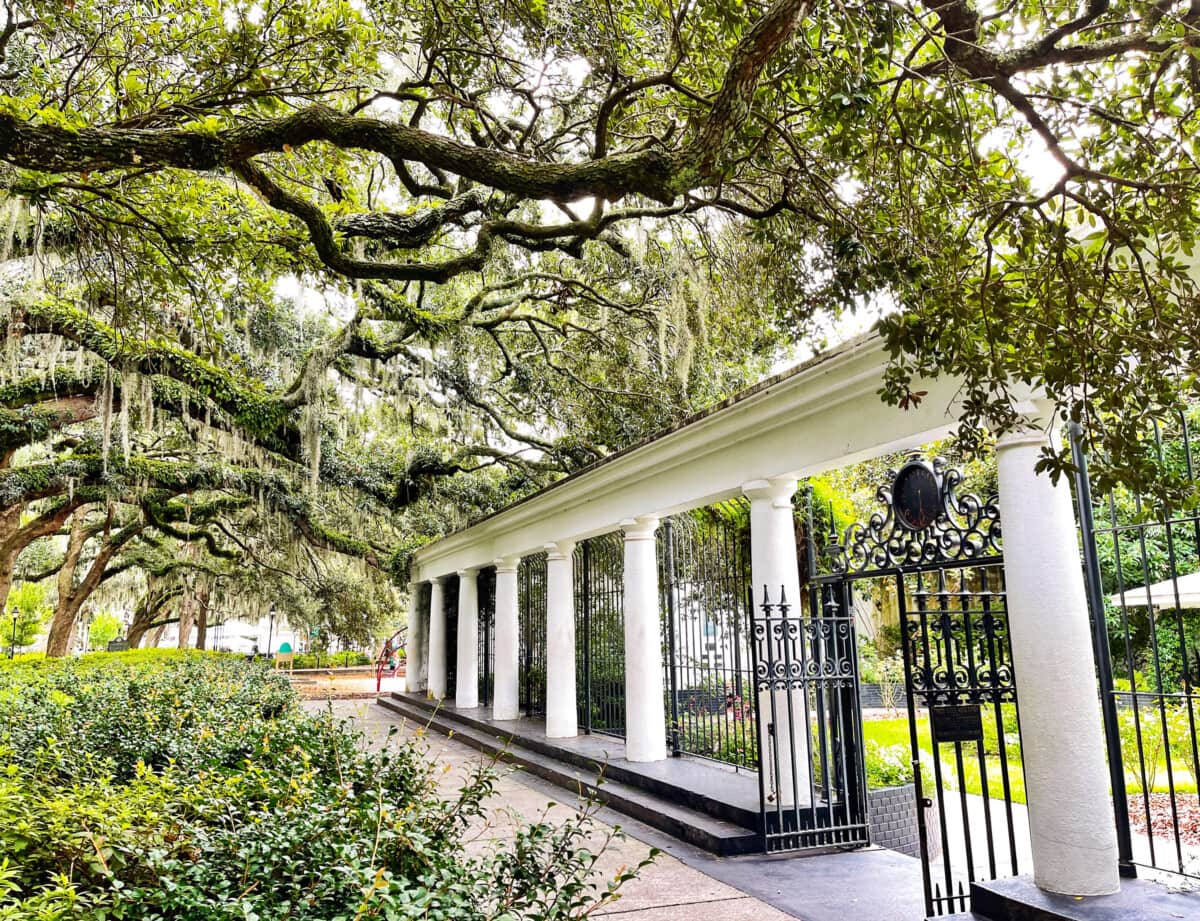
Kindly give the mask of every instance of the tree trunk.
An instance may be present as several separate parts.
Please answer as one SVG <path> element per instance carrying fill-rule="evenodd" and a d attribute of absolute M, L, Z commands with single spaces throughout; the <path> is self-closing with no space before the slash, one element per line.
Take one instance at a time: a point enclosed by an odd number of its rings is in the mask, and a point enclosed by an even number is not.
<path fill-rule="evenodd" d="M 176 619 L 168 616 L 167 608 L 172 601 L 179 596 L 182 590 L 180 586 L 167 584 L 161 577 L 149 576 L 147 583 L 147 590 L 135 607 L 134 614 L 128 633 L 128 638 L 131 648 L 136 648 L 152 628 L 171 622 Z"/>
<path fill-rule="evenodd" d="M 85 528 L 85 509 L 81 509 L 72 519 L 66 555 L 58 574 L 58 600 L 49 630 L 46 657 L 64 657 L 68 652 L 82 598 L 77 600 L 73 585 L 76 570 L 87 536 Z"/>
<path fill-rule="evenodd" d="M 205 586 L 197 592 L 197 613 L 196 617 L 197 635 L 195 648 L 199 650 L 206 650 L 208 620 L 211 592 L 209 587 Z"/>
<path fill-rule="evenodd" d="M 71 632 L 82 606 L 104 579 L 107 565 L 120 548 L 143 529 L 141 522 L 130 525 L 115 532 L 111 531 L 113 509 L 110 505 L 107 518 L 100 533 L 103 537 L 101 545 L 87 572 L 77 585 L 72 584 L 84 544 L 95 532 L 89 532 L 84 526 L 84 515 L 77 515 L 73 521 L 67 554 L 59 574 L 59 596 L 47 646 L 47 657 L 65 656 L 69 645 Z"/>
<path fill-rule="evenodd" d="M 151 639 L 148 648 L 157 648 L 162 638 L 166 625 L 164 624 L 157 627 L 151 636 Z"/>
<path fill-rule="evenodd" d="M 5 610 L 14 578 L 15 567 L 22 551 L 38 538 L 57 532 L 79 506 L 77 502 L 66 502 L 62 506 L 52 509 L 24 524 L 20 524 L 21 514 L 27 506 L 23 503 L 0 511 L 0 610 Z"/>
<path fill-rule="evenodd" d="M 195 596 L 187 598 L 181 603 L 179 613 L 178 638 L 177 645 L 178 649 L 188 649 L 191 631 L 195 620 L 194 616 Z"/>

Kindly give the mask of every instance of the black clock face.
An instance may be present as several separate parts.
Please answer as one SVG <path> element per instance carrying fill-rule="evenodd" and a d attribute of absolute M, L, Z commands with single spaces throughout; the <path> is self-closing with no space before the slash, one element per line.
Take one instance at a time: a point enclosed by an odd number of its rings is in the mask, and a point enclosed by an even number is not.
<path fill-rule="evenodd" d="M 933 471 L 925 463 L 917 462 L 904 466 L 897 475 L 893 485 L 893 505 L 897 519 L 902 526 L 911 531 L 925 530 L 935 522 L 941 510 L 941 498 L 938 480 Z"/>

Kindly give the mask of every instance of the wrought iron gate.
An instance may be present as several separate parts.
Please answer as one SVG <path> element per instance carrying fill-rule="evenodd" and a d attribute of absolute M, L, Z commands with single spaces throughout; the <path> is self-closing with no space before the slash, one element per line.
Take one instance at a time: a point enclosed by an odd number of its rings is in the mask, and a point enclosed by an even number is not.
<path fill-rule="evenodd" d="M 1120 487 L 1093 495 L 1080 427 L 1072 430 L 1079 518 L 1116 823 L 1121 874 L 1132 877 L 1139 866 L 1200 880 L 1200 836 L 1195 827 L 1200 758 L 1197 728 L 1200 723 L 1200 512 L 1182 503 L 1174 507 Z M 1197 485 L 1197 448 L 1193 436 L 1197 407 L 1147 431 L 1160 470 L 1194 495 Z"/>
<path fill-rule="evenodd" d="M 545 715 L 546 701 L 546 623 L 547 601 L 547 558 L 545 552 L 522 558 L 518 571 L 519 631 L 521 674 L 519 689 L 519 705 L 527 718 Z"/>
<path fill-rule="evenodd" d="M 490 705 L 492 698 L 494 673 L 495 627 L 495 603 L 496 571 L 494 567 L 487 567 L 480 570 L 477 583 L 478 599 L 478 666 L 479 670 L 478 687 L 479 706 L 484 707 Z"/>
<path fill-rule="evenodd" d="M 597 732 L 623 737 L 625 722 L 625 683 L 623 585 L 624 549 L 622 532 L 615 532 L 580 542 L 576 547 L 574 561 L 577 664 L 577 700 L 579 728 L 586 733 Z"/>
<path fill-rule="evenodd" d="M 838 579 L 822 584 L 812 582 L 803 599 L 788 599 L 782 588 L 777 590 L 773 601 L 768 587 L 752 624 L 754 669 L 761 742 L 760 783 L 765 851 L 773 851 L 866 845 L 869 841 L 853 615 L 848 603 L 848 582 Z"/>
<path fill-rule="evenodd" d="M 817 580 L 818 584 L 844 587 L 838 606 L 848 605 L 853 582 L 869 579 L 892 579 L 900 603 L 901 649 L 904 663 L 911 755 L 916 795 L 926 909 L 931 916 L 969 910 L 969 882 L 1020 873 L 1013 795 L 1014 783 L 1022 774 L 1018 715 L 1005 602 L 998 507 L 994 498 L 987 501 L 959 491 L 963 474 L 940 461 L 913 455 L 876 492 L 882 508 L 865 523 L 856 523 L 827 548 L 830 574 Z M 935 814 L 936 830 L 928 828 L 927 809 Z"/>

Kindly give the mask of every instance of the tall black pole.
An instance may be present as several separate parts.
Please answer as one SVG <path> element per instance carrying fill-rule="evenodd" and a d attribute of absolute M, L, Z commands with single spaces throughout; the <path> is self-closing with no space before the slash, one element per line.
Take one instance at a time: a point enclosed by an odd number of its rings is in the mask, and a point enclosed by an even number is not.
<path fill-rule="evenodd" d="M 675 548 L 673 523 L 669 517 L 664 523 L 664 544 L 668 649 L 668 669 L 670 704 L 670 730 L 669 737 L 673 756 L 677 757 L 681 756 L 680 739 L 680 728 L 678 706 L 677 644 L 676 629 L 677 616 L 676 587 Z"/>
<path fill-rule="evenodd" d="M 269 612 L 269 628 L 267 648 L 267 652 L 268 658 L 272 658 L 273 625 L 276 614 L 276 608 L 273 603 Z"/>
<path fill-rule="evenodd" d="M 1120 876 L 1136 877 L 1136 867 L 1133 862 L 1128 803 L 1116 705 L 1101 574 L 1096 548 L 1087 455 L 1082 442 L 1082 427 L 1074 421 L 1069 427 L 1075 475 L 1076 495 L 1081 536 L 1086 589 L 1091 616 L 1093 645 L 1100 688 L 1100 699 L 1106 742 L 1118 845 L 1118 859 Z"/>
<path fill-rule="evenodd" d="M 15 641 L 19 615 L 19 609 L 15 604 L 12 610 L 12 626 L 10 638 L 10 642 L 9 659 L 15 658 Z"/>

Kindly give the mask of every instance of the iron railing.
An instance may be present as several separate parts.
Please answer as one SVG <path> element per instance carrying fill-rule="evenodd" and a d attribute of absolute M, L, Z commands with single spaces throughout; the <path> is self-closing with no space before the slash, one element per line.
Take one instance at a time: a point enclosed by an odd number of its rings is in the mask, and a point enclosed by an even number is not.
<path fill-rule="evenodd" d="M 1194 818 L 1200 807 L 1197 725 L 1200 713 L 1200 596 L 1193 587 L 1200 588 L 1200 514 L 1193 508 L 1173 508 L 1121 487 L 1097 495 L 1092 489 L 1081 429 L 1074 425 L 1072 433 L 1081 539 L 1108 750 L 1121 870 L 1126 875 L 1135 875 L 1137 865 L 1200 880 L 1200 836 Z M 1165 425 L 1154 425 L 1149 432 L 1160 469 L 1196 487 L 1196 446 L 1193 440 L 1193 419 L 1185 412 Z"/>
<path fill-rule="evenodd" d="M 457 694 L 457 673 L 458 657 L 457 653 L 459 578 L 457 575 L 447 576 L 443 584 L 443 606 L 445 629 L 445 660 L 446 682 L 446 700 L 452 700 Z"/>
<path fill-rule="evenodd" d="M 754 770 L 758 765 L 758 736 L 754 709 L 749 604 L 749 555 L 748 500 L 740 499 L 667 518 L 661 526 L 658 541 L 664 648 L 663 655 L 669 738 L 674 754 L 690 754 Z"/>
<path fill-rule="evenodd" d="M 623 532 L 614 532 L 579 542 L 575 550 L 574 563 L 577 666 L 577 700 L 579 728 L 586 733 L 597 732 L 623 737 L 625 724 L 625 681 L 623 587 L 624 563 Z"/>
<path fill-rule="evenodd" d="M 480 570 L 477 583 L 478 599 L 478 697 L 480 707 L 488 706 L 492 700 L 494 673 L 495 627 L 495 603 L 496 571 L 495 567 L 487 567 Z"/>
<path fill-rule="evenodd" d="M 518 569 L 519 657 L 521 672 L 519 691 L 519 707 L 527 717 L 544 716 L 546 705 L 546 623 L 547 601 L 547 557 L 544 552 L 522 558 Z"/>

